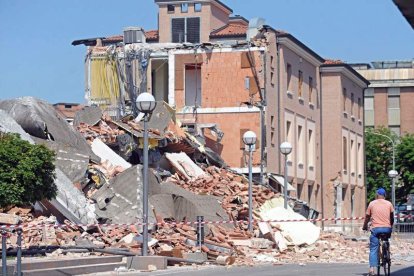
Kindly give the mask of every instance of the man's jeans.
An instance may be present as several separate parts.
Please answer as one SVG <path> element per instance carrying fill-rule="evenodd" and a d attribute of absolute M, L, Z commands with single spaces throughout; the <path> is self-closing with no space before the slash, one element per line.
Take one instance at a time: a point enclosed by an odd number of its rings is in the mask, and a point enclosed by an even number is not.
<path fill-rule="evenodd" d="M 382 233 L 391 234 L 392 230 L 392 228 L 386 227 L 377 227 L 379 228 L 375 228 L 371 229 L 370 244 L 370 252 L 369 261 L 370 267 L 377 267 L 378 265 L 378 252 L 379 242 L 378 235 Z"/>

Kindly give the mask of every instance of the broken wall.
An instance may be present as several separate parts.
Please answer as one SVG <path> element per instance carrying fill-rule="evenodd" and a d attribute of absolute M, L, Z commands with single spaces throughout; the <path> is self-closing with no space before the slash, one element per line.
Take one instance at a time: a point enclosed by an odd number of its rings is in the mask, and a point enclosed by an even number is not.
<path fill-rule="evenodd" d="M 174 81 L 174 99 L 177 110 L 177 117 L 184 123 L 216 123 L 224 133 L 223 140 L 219 143 L 215 143 L 214 139 L 207 139 L 207 145 L 220 155 L 230 167 L 246 167 L 246 154 L 243 150 L 242 136 L 246 130 L 254 130 L 260 142 L 260 113 L 256 107 L 248 108 L 246 104 L 252 100 L 256 102 L 260 100 L 258 92 L 263 85 L 262 68 L 262 57 L 259 50 L 251 50 L 251 57 L 259 78 L 259 88 L 255 81 L 246 50 L 224 49 L 222 53 L 218 50 L 200 54 L 175 54 Z M 191 106 L 185 106 L 186 88 L 186 66 L 196 64 L 200 65 L 201 79 L 196 81 L 201 83 L 201 105 L 195 109 Z M 254 164 L 257 165 L 260 161 L 260 143 L 255 144 L 258 149 L 254 154 Z"/>

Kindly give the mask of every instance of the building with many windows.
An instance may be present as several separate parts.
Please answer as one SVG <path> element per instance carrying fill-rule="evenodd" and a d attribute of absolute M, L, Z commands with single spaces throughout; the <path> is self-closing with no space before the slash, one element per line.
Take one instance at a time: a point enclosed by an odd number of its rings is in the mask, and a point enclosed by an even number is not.
<path fill-rule="evenodd" d="M 136 27 L 135 41 L 130 41 L 130 29 L 121 36 L 76 40 L 73 44 L 84 44 L 89 47 L 85 65 L 86 69 L 86 98 L 111 112 L 114 117 L 123 115 L 134 110 L 134 100 L 140 92 L 152 91 L 157 101 L 164 101 L 174 108 L 178 119 L 186 126 L 201 135 L 209 148 L 220 154 L 230 167 L 242 173 L 247 173 L 247 155 L 242 139 L 244 133 L 250 129 L 257 134 L 258 140 L 253 157 L 253 170 L 259 182 L 267 182 L 278 190 L 282 190 L 285 161 L 279 150 L 279 145 L 286 140 L 292 144 L 293 150 L 288 157 L 288 179 L 291 184 L 290 195 L 305 201 L 325 217 L 338 216 L 363 215 L 365 208 L 364 166 L 363 151 L 363 91 L 369 83 L 349 65 L 324 59 L 291 34 L 273 29 L 258 18 L 249 21 L 240 16 L 231 16 L 232 10 L 219 0 L 154 0 L 159 7 L 158 17 L 159 29 L 145 32 Z M 217 135 L 219 128 L 224 135 Z"/>
<path fill-rule="evenodd" d="M 412 107 L 414 103 L 414 61 L 381 61 L 368 64 L 354 64 L 353 67 L 371 83 L 365 93 L 364 99 L 365 127 L 387 127 L 398 135 L 402 135 L 406 133 L 414 133 L 414 110 Z"/>

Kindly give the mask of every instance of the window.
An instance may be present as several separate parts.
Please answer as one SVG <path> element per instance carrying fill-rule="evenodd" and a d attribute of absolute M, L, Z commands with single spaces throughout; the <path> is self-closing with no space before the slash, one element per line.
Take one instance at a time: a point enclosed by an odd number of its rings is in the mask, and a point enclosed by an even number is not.
<path fill-rule="evenodd" d="M 365 125 L 369 127 L 370 126 L 374 126 L 374 97 L 372 96 L 366 96 L 364 100 L 364 117 Z"/>
<path fill-rule="evenodd" d="M 355 176 L 356 169 L 355 164 L 356 166 L 356 162 L 355 147 L 354 143 L 355 144 L 354 140 L 351 139 L 351 143 L 350 145 L 351 149 L 350 165 L 351 175 L 354 176 Z"/>
<path fill-rule="evenodd" d="M 313 187 L 313 185 L 308 185 L 308 203 L 311 203 L 312 199 Z"/>
<path fill-rule="evenodd" d="M 302 97 L 302 92 L 303 76 L 303 72 L 299 70 L 298 75 L 298 97 Z"/>
<path fill-rule="evenodd" d="M 176 19 L 172 19 L 172 42 L 175 43 L 180 43 L 185 42 L 185 18 L 174 18 Z"/>
<path fill-rule="evenodd" d="M 286 141 L 293 145 L 293 137 L 292 122 L 290 121 L 286 121 Z M 292 153 L 286 156 L 289 161 L 292 161 L 292 157 L 293 155 Z"/>
<path fill-rule="evenodd" d="M 174 43 L 181 43 L 185 42 L 194 43 L 200 43 L 200 17 L 189 17 L 187 18 L 172 18 L 172 41 Z"/>
<path fill-rule="evenodd" d="M 186 65 L 185 68 L 185 106 L 196 106 L 200 107 L 201 105 L 201 65 L 199 64 L 192 64 L 190 65 Z"/>
<path fill-rule="evenodd" d="M 169 13 L 174 13 L 175 11 L 175 5 L 167 5 L 168 14 Z"/>
<path fill-rule="evenodd" d="M 358 160 L 357 173 L 358 175 L 356 176 L 360 177 L 360 174 L 362 178 L 363 168 L 363 160 L 362 147 L 361 143 L 358 143 L 357 150 Z"/>
<path fill-rule="evenodd" d="M 399 126 L 401 122 L 400 119 L 400 92 L 399 88 L 389 88 L 387 89 L 388 95 L 388 122 L 389 126 Z"/>
<path fill-rule="evenodd" d="M 351 93 L 351 115 L 354 115 L 354 112 L 353 114 L 354 110 L 354 93 Z"/>
<path fill-rule="evenodd" d="M 347 187 L 343 187 L 342 190 L 342 201 L 345 201 L 346 197 Z"/>
<path fill-rule="evenodd" d="M 290 85 L 291 81 L 292 69 L 290 64 L 287 64 L 287 70 L 286 68 L 287 72 L 287 91 L 290 91 Z"/>
<path fill-rule="evenodd" d="M 357 106 L 358 110 L 358 115 L 357 113 L 358 117 L 356 118 L 361 119 L 361 98 L 358 98 L 358 108 Z"/>
<path fill-rule="evenodd" d="M 346 88 L 343 88 L 343 111 L 346 112 L 346 102 L 347 92 Z"/>
<path fill-rule="evenodd" d="M 311 77 L 309 77 L 309 103 L 312 103 L 313 101 L 313 78 Z"/>
<path fill-rule="evenodd" d="M 303 165 L 304 163 L 305 151 L 305 147 L 304 142 L 305 142 L 304 138 L 303 127 L 300 125 L 298 125 L 297 141 L 298 149 L 298 165 Z"/>
<path fill-rule="evenodd" d="M 343 137 L 343 151 L 342 155 L 343 165 L 343 169 L 346 174 L 347 168 L 348 170 L 347 165 L 347 138 L 345 137 Z"/>
<path fill-rule="evenodd" d="M 196 3 L 195 2 L 194 7 L 195 12 L 201 12 L 202 10 L 202 4 L 200 3 Z"/>
<path fill-rule="evenodd" d="M 181 6 L 181 12 L 183 13 L 187 13 L 188 11 L 188 3 L 182 3 Z"/>
<path fill-rule="evenodd" d="M 312 129 L 309 129 L 308 132 L 308 165 L 309 167 L 314 166 L 315 154 L 315 141 L 314 134 Z"/>
<path fill-rule="evenodd" d="M 196 17 L 194 18 L 187 18 L 187 37 L 186 42 L 195 43 L 199 43 L 200 41 L 200 18 Z"/>

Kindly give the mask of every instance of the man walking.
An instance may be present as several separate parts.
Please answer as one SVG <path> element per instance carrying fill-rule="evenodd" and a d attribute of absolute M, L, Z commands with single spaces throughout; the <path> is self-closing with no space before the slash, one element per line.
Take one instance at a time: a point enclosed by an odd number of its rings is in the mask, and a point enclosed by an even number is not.
<path fill-rule="evenodd" d="M 375 268 L 378 264 L 378 254 L 379 240 L 378 238 L 379 234 L 387 234 L 390 236 L 392 231 L 392 227 L 394 222 L 394 208 L 390 201 L 385 200 L 386 193 L 383 188 L 379 188 L 376 193 L 376 199 L 370 203 L 367 209 L 364 223 L 363 230 L 368 231 L 368 222 L 371 221 L 370 251 L 369 260 L 370 269 L 369 271 L 369 275 L 375 275 Z"/>

